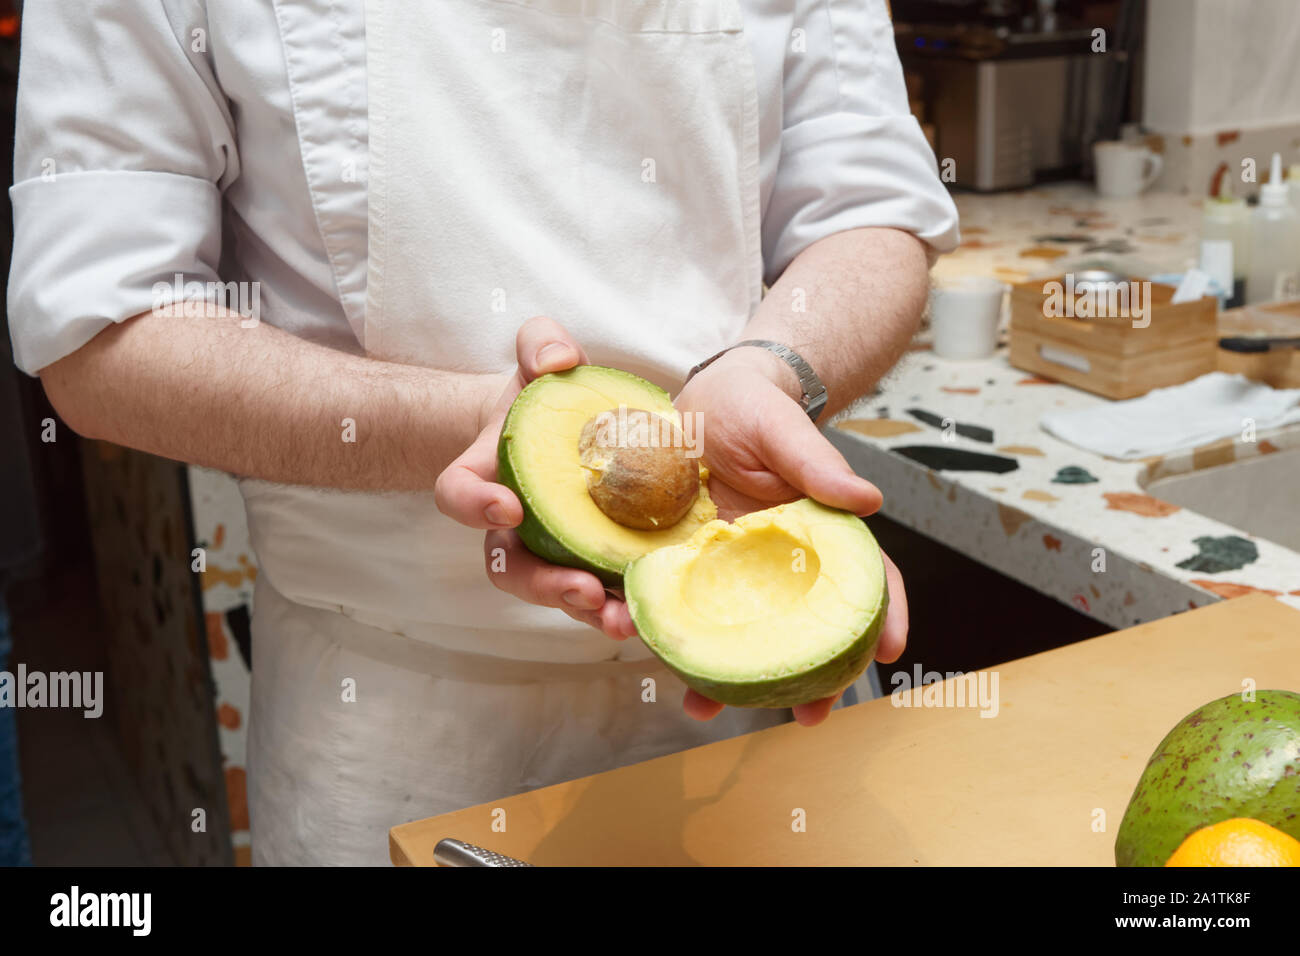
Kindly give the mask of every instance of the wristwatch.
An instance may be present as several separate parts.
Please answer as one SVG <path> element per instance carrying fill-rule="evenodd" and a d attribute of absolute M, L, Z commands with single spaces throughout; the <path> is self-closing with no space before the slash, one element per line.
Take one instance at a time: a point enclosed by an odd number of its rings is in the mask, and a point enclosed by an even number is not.
<path fill-rule="evenodd" d="M 799 354 L 789 347 L 776 342 L 765 340 L 746 340 L 720 351 L 691 369 L 686 379 L 688 383 L 692 377 L 732 349 L 744 347 L 758 347 L 773 352 L 789 365 L 796 373 L 802 393 L 800 404 L 814 423 L 826 405 L 828 397 L 826 388 L 809 364 Z"/>

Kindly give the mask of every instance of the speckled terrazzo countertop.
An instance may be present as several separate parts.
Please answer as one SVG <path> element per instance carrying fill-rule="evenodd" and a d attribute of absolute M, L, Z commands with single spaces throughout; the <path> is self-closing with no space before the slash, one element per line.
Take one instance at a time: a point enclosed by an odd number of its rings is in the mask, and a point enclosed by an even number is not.
<path fill-rule="evenodd" d="M 948 362 L 923 349 L 907 354 L 874 394 L 839 416 L 826 431 L 857 471 L 875 482 L 885 494 L 884 514 L 1101 621 L 1122 628 L 1251 591 L 1265 591 L 1300 609 L 1300 553 L 1151 496 L 1144 488 L 1155 479 L 1251 456 L 1300 447 L 1300 427 L 1258 434 L 1256 443 L 1225 441 L 1163 457 L 1124 462 L 1083 451 L 1044 433 L 1037 423 L 1048 410 L 1086 408 L 1106 400 L 1011 368 L 1004 350 L 985 362 Z M 1079 256 L 1111 258 L 1146 274 L 1182 271 L 1198 254 L 1201 208 L 1199 198 L 1153 193 L 1132 200 L 1102 200 L 1088 184 L 1070 183 L 995 195 L 958 194 L 963 246 L 936 264 L 934 278 L 989 274 L 1010 283 L 1057 272 Z"/>
<path fill-rule="evenodd" d="M 1300 427 L 1258 433 L 1253 444 L 1225 440 L 1184 452 L 1134 461 L 1113 460 L 1069 445 L 1044 432 L 1037 423 L 1047 410 L 1086 408 L 1106 400 L 1023 372 L 1008 365 L 1004 351 L 984 362 L 948 362 L 926 350 L 907 354 L 875 395 L 864 399 L 834 420 L 826 432 L 856 470 L 882 488 L 885 515 L 1108 624 L 1122 628 L 1251 591 L 1268 592 L 1300 609 L 1300 553 L 1152 497 L 1143 489 L 1150 480 L 1251 456 L 1300 447 Z"/>
<path fill-rule="evenodd" d="M 991 195 L 961 193 L 954 197 L 959 211 L 962 239 L 959 249 L 937 261 L 932 274 L 936 280 L 967 275 L 989 275 L 1010 283 L 1062 271 L 1063 264 L 1079 257 L 1110 259 L 1140 274 L 1179 272 L 1198 258 L 1203 203 L 1198 198 L 1168 193 L 1151 193 L 1129 200 L 1101 199 L 1088 183 L 1066 183 Z"/>

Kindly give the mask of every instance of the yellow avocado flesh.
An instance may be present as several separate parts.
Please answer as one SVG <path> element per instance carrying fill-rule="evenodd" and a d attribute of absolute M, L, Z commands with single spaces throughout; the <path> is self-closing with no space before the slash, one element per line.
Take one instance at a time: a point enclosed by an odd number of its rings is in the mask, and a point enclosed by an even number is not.
<path fill-rule="evenodd" d="M 568 372 L 545 376 L 530 385 L 513 407 L 506 426 L 509 455 L 526 507 L 564 549 L 584 560 L 619 573 L 627 562 L 655 549 L 684 541 L 716 516 L 716 508 L 707 495 L 706 476 L 702 473 L 700 494 L 686 515 L 674 525 L 661 530 L 643 531 L 622 526 L 605 515 L 592 500 L 579 451 L 579 440 L 584 424 L 598 414 L 620 408 L 643 409 L 666 418 L 679 427 L 682 420 L 665 392 L 631 374 L 594 366 L 581 366 Z"/>
<path fill-rule="evenodd" d="M 656 551 L 636 561 L 627 571 L 627 594 L 639 631 L 648 645 L 675 670 L 721 682 L 754 683 L 809 672 L 847 650 L 875 626 L 886 602 L 883 560 L 872 536 L 859 518 L 806 499 L 741 517 L 733 524 L 715 520 L 702 528 L 686 543 Z"/>

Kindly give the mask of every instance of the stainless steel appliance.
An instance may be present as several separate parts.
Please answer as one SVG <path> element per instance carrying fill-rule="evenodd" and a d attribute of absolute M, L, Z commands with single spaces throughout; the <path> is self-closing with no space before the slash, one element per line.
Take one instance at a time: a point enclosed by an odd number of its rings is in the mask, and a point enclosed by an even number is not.
<path fill-rule="evenodd" d="M 1107 56 L 1093 51 L 1094 37 L 1090 29 L 1018 32 L 1010 28 L 962 24 L 895 24 L 896 39 L 905 70 L 921 77 L 926 119 L 935 126 L 936 150 L 942 169 L 948 159 L 954 184 L 984 191 L 1026 187 L 1039 180 L 1078 174 L 1086 163 L 1106 97 Z"/>

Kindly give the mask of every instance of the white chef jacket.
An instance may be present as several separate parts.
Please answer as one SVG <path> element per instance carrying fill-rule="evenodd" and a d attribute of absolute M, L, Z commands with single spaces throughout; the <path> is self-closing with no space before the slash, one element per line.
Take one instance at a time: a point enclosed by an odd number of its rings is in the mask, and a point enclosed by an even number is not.
<path fill-rule="evenodd" d="M 24 14 L 13 188 L 15 236 L 8 305 L 16 364 L 30 374 L 79 348 L 102 329 L 152 308 L 155 283 L 260 281 L 261 319 L 307 339 L 350 351 L 363 352 L 367 241 L 366 176 L 367 126 L 363 0 L 224 0 L 218 4 L 196 0 L 89 0 L 85 2 L 28 4 Z M 741 0 L 759 97 L 763 268 L 769 283 L 810 243 L 841 230 L 871 225 L 913 232 L 937 253 L 951 250 L 957 242 L 957 212 L 937 174 L 935 159 L 909 107 L 884 0 Z"/>
<path fill-rule="evenodd" d="M 31 373 L 74 350 L 108 324 L 150 309 L 155 283 L 259 281 L 262 320 L 337 349 L 383 351 L 367 339 L 367 229 L 384 218 L 367 212 L 367 80 L 362 0 L 115 3 L 29 5 L 20 82 L 11 321 L 18 365 Z M 481 536 L 438 515 L 429 494 L 343 493 L 247 480 L 241 482 L 260 566 L 254 621 L 254 679 L 249 754 L 253 846 L 261 862 L 375 861 L 387 826 L 775 723 L 781 714 L 730 709 L 705 726 L 674 707 L 645 709 L 641 696 L 649 652 L 638 642 L 614 642 L 552 610 L 511 600 L 493 589 L 481 567 Z M 610 309 L 579 338 L 603 361 L 679 384 L 688 366 L 729 340 L 758 294 L 756 219 L 761 218 L 762 270 L 770 281 L 811 241 L 840 230 L 874 224 L 911 230 L 940 252 L 956 240 L 956 215 L 907 101 L 883 3 L 752 0 L 741 3 L 758 96 L 758 189 L 754 189 L 753 95 L 745 86 L 746 210 L 745 249 L 709 249 L 725 267 L 744 252 L 747 295 L 715 326 L 651 330 Z M 513 365 L 511 315 L 485 330 L 459 309 L 431 309 L 425 343 L 448 341 L 447 360 L 480 372 Z M 680 153 L 723 174 L 725 156 L 698 138 Z M 536 5 L 527 0 L 479 0 L 497 19 Z M 734 22 L 735 0 L 701 0 L 695 9 Z M 683 202 L 678 228 L 709 213 Z M 359 688 L 356 702 L 339 702 L 343 679 Z M 734 128 L 719 132 L 720 149 L 736 148 Z M 665 671 L 664 695 L 681 694 Z M 441 153 L 446 166 L 470 153 Z M 635 128 L 609 130 L 635 142 Z"/>

